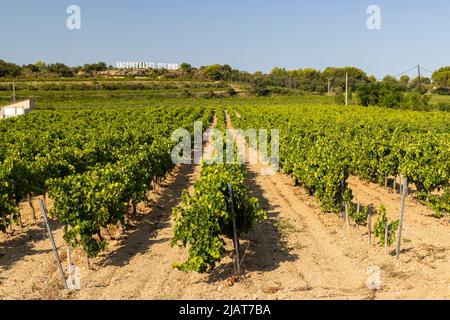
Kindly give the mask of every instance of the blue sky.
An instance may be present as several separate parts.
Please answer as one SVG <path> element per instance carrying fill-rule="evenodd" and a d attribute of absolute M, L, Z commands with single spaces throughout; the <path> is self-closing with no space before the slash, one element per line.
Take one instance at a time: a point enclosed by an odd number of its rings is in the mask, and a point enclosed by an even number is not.
<path fill-rule="evenodd" d="M 125 1 L 111 0 L 0 0 L 0 59 L 23 64 L 43 60 L 47 62 L 63 62 L 70 65 L 80 65 L 88 62 L 103 61 L 114 65 L 116 61 L 144 61 L 178 63 L 186 61 L 196 66 L 218 63 L 228 63 L 234 67 L 252 72 L 259 70 L 267 72 L 276 66 L 292 69 L 310 67 L 322 69 L 328 66 L 357 66 L 378 77 L 388 74 L 396 74 L 420 63 L 424 68 L 433 70 L 450 63 L 450 0 L 411 1 L 399 0 L 345 0 L 337 1 L 313 0 L 309 1 L 297 0 L 229 0 L 225 1 L 205 0 L 129 0 Z M 373 3 L 381 8 L 382 30 L 369 31 L 366 26 L 367 15 L 366 8 Z M 71 3 L 81 7 L 81 30 L 70 30 L 66 28 L 67 8 Z"/>

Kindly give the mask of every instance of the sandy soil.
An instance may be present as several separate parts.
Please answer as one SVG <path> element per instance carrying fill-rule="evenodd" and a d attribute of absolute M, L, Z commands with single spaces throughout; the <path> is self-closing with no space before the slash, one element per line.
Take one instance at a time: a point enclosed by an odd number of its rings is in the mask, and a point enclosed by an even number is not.
<path fill-rule="evenodd" d="M 16 229 L 14 236 L 0 236 L 0 299 L 198 299 L 405 299 L 410 298 L 427 299 L 450 298 L 450 238 L 448 220 L 437 220 L 431 217 L 432 211 L 408 198 L 406 205 L 403 251 L 398 262 L 394 256 L 385 254 L 384 249 L 375 243 L 369 248 L 367 228 L 355 226 L 346 227 L 345 220 L 336 215 L 321 213 L 319 206 L 303 189 L 293 186 L 290 178 L 280 173 L 269 175 L 259 174 L 266 165 L 259 163 L 254 165 L 249 164 L 247 181 L 251 192 L 268 212 L 269 219 L 256 226 L 252 232 L 241 239 L 241 248 L 245 249 L 242 267 L 244 276 L 239 282 L 229 281 L 233 271 L 232 259 L 227 255 L 216 269 L 207 274 L 185 273 L 171 268 L 172 264 L 186 258 L 187 250 L 171 247 L 172 229 L 171 211 L 180 201 L 182 190 L 191 187 L 200 174 L 200 166 L 186 165 L 177 167 L 171 176 L 150 195 L 150 202 L 138 205 L 138 214 L 133 221 L 134 227 L 126 232 L 112 232 L 117 238 L 110 241 L 107 251 L 91 262 L 91 269 L 79 249 L 72 253 L 74 263 L 81 267 L 81 291 L 67 293 L 62 291 L 49 241 L 43 238 L 43 228 L 39 225 L 32 225 L 29 219 L 23 231 Z M 352 177 L 349 184 L 361 205 L 385 204 L 391 219 L 397 218 L 400 204 L 400 196 L 376 185 L 366 183 Z M 375 292 L 366 287 L 366 269 L 374 264 L 382 269 L 382 289 Z M 62 239 L 62 228 L 54 221 L 52 225 L 64 266 L 66 263 L 65 246 Z M 29 209 L 25 204 L 21 210 L 29 216 Z"/>

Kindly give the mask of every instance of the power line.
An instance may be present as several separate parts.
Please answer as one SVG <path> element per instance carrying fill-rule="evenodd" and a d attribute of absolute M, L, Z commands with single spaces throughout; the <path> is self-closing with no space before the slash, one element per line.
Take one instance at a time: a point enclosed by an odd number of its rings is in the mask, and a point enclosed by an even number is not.
<path fill-rule="evenodd" d="M 393 76 L 395 78 L 408 73 L 414 70 L 417 70 L 420 78 L 420 71 L 424 71 L 430 74 L 432 74 L 435 72 L 424 68 L 419 65 L 415 65 L 407 70 L 399 73 Z M 328 86 L 329 90 L 328 90 L 330 93 L 330 80 L 333 80 L 333 78 L 329 78 L 331 79 L 328 79 Z M 385 78 L 381 78 L 373 77 L 378 81 L 383 81 L 384 79 Z"/>
<path fill-rule="evenodd" d="M 419 66 L 417 65 L 416 65 L 412 67 L 406 71 L 396 74 L 394 77 L 398 77 L 399 76 L 407 73 L 417 68 Z"/>
<path fill-rule="evenodd" d="M 422 67 L 420 67 L 421 70 L 427 72 L 431 74 L 435 73 L 434 72 L 426 69 Z"/>

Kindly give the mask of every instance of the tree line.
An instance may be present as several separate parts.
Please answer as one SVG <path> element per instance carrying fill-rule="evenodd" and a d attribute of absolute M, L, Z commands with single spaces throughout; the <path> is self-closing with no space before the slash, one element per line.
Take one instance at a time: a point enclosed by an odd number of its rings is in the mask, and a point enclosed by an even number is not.
<path fill-rule="evenodd" d="M 17 78 L 32 78 L 59 77 L 66 78 L 120 75 L 125 76 L 144 76 L 157 79 L 161 78 L 206 81 L 217 81 L 247 83 L 251 85 L 251 90 L 255 95 L 262 96 L 268 95 L 272 92 L 279 93 L 288 93 L 292 90 L 308 93 L 327 94 L 335 96 L 338 103 L 343 103 L 347 74 L 349 79 L 348 86 L 350 100 L 362 105 L 378 105 L 386 107 L 427 107 L 429 99 L 427 93 L 450 94 L 450 66 L 440 68 L 433 73 L 431 77 L 420 77 L 411 78 L 405 74 L 398 78 L 389 75 L 379 80 L 356 67 L 330 67 L 320 70 L 309 68 L 292 70 L 276 67 L 269 73 L 258 72 L 251 73 L 233 68 L 227 64 L 223 65 L 216 64 L 208 66 L 194 67 L 187 63 L 182 63 L 178 70 L 154 69 L 117 69 L 103 62 L 71 67 L 61 63 L 48 64 L 41 62 L 20 66 L 16 64 L 0 60 L 0 77 Z"/>
<path fill-rule="evenodd" d="M 68 66 L 63 63 L 54 63 L 50 64 L 40 61 L 33 64 L 19 65 L 1 60 L 0 61 L 0 77 L 19 78 L 53 77 L 60 77 L 67 78 L 79 76 L 91 76 L 98 72 L 107 70 L 113 67 L 101 62 L 90 64 L 86 64 L 83 66 L 78 66 L 72 67 Z"/>

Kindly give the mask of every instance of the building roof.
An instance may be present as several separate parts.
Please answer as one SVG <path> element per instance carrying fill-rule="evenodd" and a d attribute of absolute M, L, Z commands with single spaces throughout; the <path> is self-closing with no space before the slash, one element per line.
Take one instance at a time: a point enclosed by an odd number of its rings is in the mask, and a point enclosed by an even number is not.
<path fill-rule="evenodd" d="M 29 99 L 22 100 L 13 102 L 7 105 L 0 106 L 0 108 L 6 108 L 4 107 L 11 108 L 22 108 L 24 107 L 22 103 L 26 102 L 30 102 L 30 103 L 34 100 L 33 98 L 29 98 Z"/>

